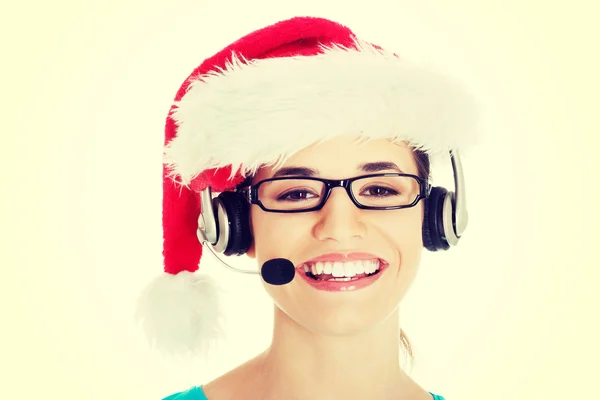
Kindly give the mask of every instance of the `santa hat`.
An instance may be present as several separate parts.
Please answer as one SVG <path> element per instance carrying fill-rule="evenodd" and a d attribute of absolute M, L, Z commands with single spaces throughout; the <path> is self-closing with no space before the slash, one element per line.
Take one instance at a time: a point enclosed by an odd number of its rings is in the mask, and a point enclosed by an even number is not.
<path fill-rule="evenodd" d="M 392 53 L 360 39 L 347 27 L 325 19 L 299 16 L 250 33 L 207 59 L 190 74 L 178 91 L 166 120 L 165 153 L 163 183 L 164 273 L 148 286 L 140 299 L 138 313 L 150 338 L 161 349 L 171 351 L 202 351 L 222 334 L 217 288 L 210 277 L 197 271 L 203 251 L 197 235 L 200 206 L 199 191 L 210 186 L 213 192 L 230 191 L 261 166 L 281 163 L 306 146 L 340 135 L 357 135 L 401 140 L 433 156 L 470 143 L 476 130 L 471 101 L 458 84 L 435 72 L 412 64 Z"/>

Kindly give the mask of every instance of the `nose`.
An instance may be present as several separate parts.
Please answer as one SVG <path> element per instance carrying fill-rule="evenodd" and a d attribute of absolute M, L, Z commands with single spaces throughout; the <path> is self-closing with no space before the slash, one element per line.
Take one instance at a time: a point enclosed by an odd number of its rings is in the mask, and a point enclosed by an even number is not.
<path fill-rule="evenodd" d="M 319 219 L 314 228 L 314 237 L 321 241 L 332 240 L 339 242 L 345 242 L 357 238 L 364 238 L 366 231 L 366 227 L 361 218 L 361 210 L 355 206 L 343 188 L 334 188 L 331 192 L 330 196 L 323 208 L 319 212 Z"/>

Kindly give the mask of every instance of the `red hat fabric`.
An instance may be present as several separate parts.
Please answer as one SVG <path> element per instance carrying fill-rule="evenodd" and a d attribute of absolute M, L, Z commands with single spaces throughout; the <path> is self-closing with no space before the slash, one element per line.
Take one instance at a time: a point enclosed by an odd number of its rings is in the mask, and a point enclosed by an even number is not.
<path fill-rule="evenodd" d="M 382 137 L 406 142 L 434 156 L 464 146 L 472 141 L 476 132 L 472 101 L 455 82 L 433 71 L 416 66 L 377 46 L 360 40 L 349 28 L 327 19 L 308 17 L 295 17 L 255 31 L 241 38 L 206 60 L 191 73 L 179 88 L 166 120 L 163 189 L 164 273 L 148 286 L 140 299 L 138 315 L 151 339 L 161 349 L 171 351 L 202 351 L 221 334 L 217 289 L 209 275 L 197 273 L 203 249 L 197 237 L 200 208 L 199 191 L 210 186 L 213 192 L 229 191 L 263 165 L 278 165 L 304 147 L 336 136 L 350 134 L 371 138 Z"/>

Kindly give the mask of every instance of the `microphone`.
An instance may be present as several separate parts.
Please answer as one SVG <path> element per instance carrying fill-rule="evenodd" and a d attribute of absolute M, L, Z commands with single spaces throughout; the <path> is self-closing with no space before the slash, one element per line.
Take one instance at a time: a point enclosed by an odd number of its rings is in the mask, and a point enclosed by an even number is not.
<path fill-rule="evenodd" d="M 295 274 L 295 268 L 293 264 L 290 260 L 282 258 L 277 258 L 266 261 L 261 268 L 261 274 L 264 281 L 272 285 L 283 285 L 293 281 Z"/>
<path fill-rule="evenodd" d="M 283 258 L 275 258 L 265 262 L 260 271 L 262 279 L 267 283 L 273 285 L 284 285 L 289 283 L 295 278 L 295 269 L 294 265 L 290 260 Z M 233 267 L 223 261 L 215 252 L 209 244 L 205 242 L 206 246 L 215 257 L 218 260 L 226 267 L 236 272 L 255 274 L 259 274 L 259 271 L 245 270 Z"/>

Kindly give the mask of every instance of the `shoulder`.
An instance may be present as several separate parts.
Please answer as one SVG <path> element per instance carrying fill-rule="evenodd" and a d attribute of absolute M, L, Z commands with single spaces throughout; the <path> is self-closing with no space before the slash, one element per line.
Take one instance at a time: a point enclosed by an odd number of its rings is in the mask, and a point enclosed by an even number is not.
<path fill-rule="evenodd" d="M 207 400 L 201 387 L 195 386 L 187 390 L 174 393 L 162 399 L 163 400 Z"/>
<path fill-rule="evenodd" d="M 249 375 L 248 370 L 252 363 L 248 362 L 220 376 L 213 380 L 198 386 L 194 386 L 184 391 L 174 393 L 161 400 L 198 400 L 235 399 L 239 398 L 240 394 L 252 389 L 252 385 L 248 383 L 253 381 Z"/>
<path fill-rule="evenodd" d="M 259 384 L 257 380 L 257 363 L 260 358 L 260 354 L 217 377 L 212 380 L 205 382 L 201 387 L 205 398 L 200 398 L 203 400 L 231 400 L 243 398 L 248 400 L 252 400 L 253 394 L 259 393 Z"/>

